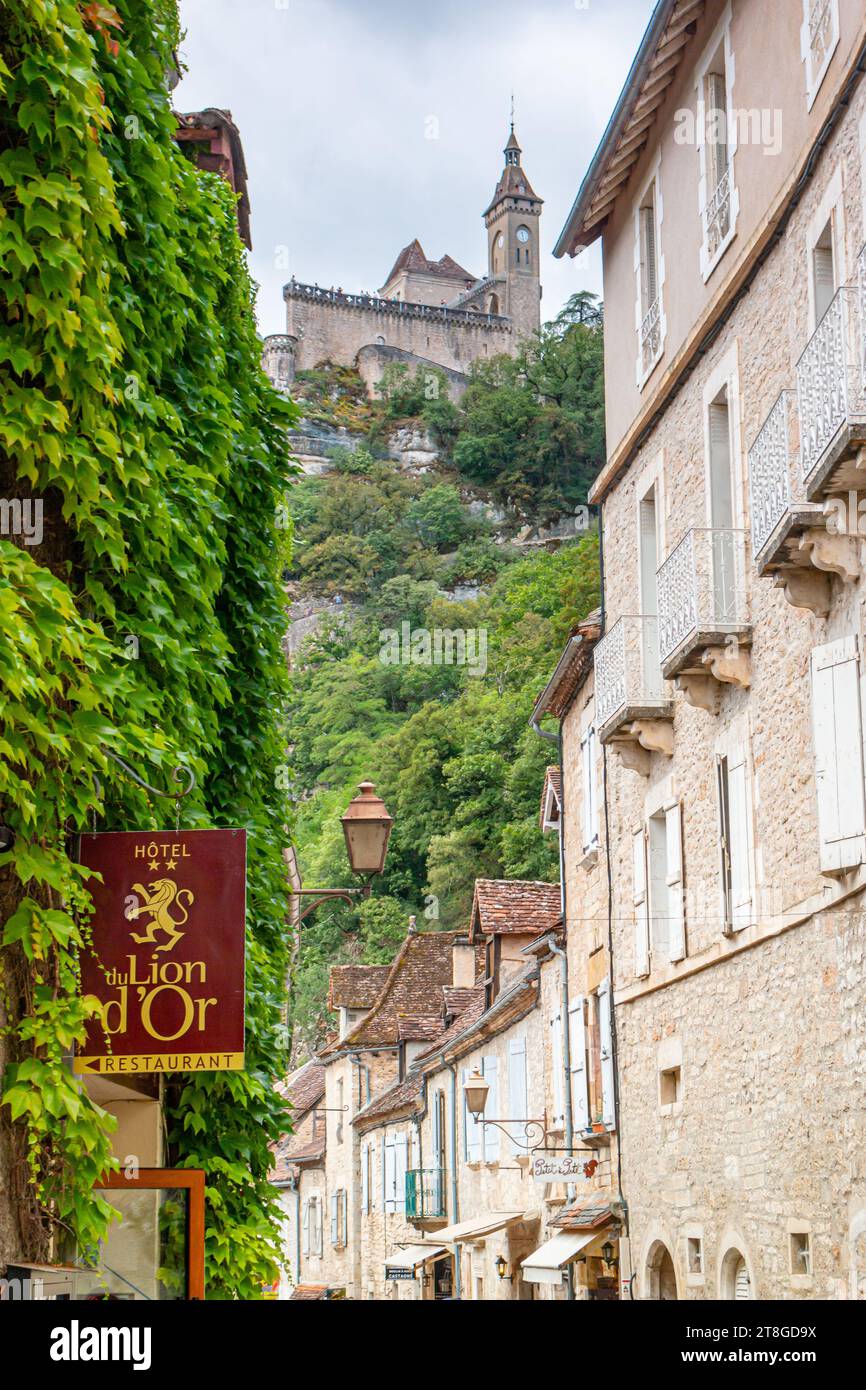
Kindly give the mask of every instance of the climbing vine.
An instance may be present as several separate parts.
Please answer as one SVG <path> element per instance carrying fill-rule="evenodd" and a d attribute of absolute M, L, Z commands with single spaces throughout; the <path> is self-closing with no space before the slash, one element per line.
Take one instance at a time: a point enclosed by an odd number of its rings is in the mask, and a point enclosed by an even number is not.
<path fill-rule="evenodd" d="M 234 195 L 221 178 L 200 172 L 177 148 L 166 80 L 178 36 L 174 0 L 119 0 L 115 6 L 59 0 L 18 0 L 0 7 L 0 250 L 5 270 L 0 299 L 0 496 L 39 499 L 46 536 L 32 551 L 0 538 L 0 820 L 15 836 L 0 862 L 0 972 L 8 1063 L 2 1082 L 0 1123 L 10 1124 L 29 1254 L 41 1253 L 58 1224 L 86 1247 L 103 1234 L 111 1212 L 91 1188 L 109 1164 L 111 1119 L 76 1086 L 66 1063 L 71 1044 L 82 1039 L 88 1002 L 78 996 L 78 953 L 86 942 L 89 901 L 85 873 L 74 859 L 74 834 L 86 828 L 163 828 L 165 812 L 120 775 L 106 748 L 158 773 L 183 761 L 195 771 L 199 786 L 184 810 L 185 823 L 246 826 L 249 844 L 246 1072 L 173 1079 L 168 1092 L 170 1161 L 208 1171 L 207 1276 L 211 1296 L 255 1297 L 273 1273 L 280 1231 L 267 1146 L 287 1124 L 273 1084 L 286 1064 L 280 1018 L 286 969 L 286 884 L 282 853 L 289 814 L 278 771 L 285 760 L 286 667 L 280 646 L 286 624 L 281 575 L 288 558 L 288 534 L 279 524 L 289 473 L 284 430 L 295 414 L 261 375 L 249 277 L 236 227 Z"/>

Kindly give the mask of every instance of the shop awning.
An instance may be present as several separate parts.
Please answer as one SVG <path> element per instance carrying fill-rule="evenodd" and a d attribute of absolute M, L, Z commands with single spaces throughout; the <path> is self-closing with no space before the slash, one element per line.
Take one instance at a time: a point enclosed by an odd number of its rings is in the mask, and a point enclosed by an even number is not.
<path fill-rule="evenodd" d="M 560 1283 L 562 1276 L 562 1271 L 577 1255 L 586 1246 L 598 1237 L 596 1232 L 564 1232 L 555 1236 L 521 1261 L 522 1278 L 527 1282 L 548 1283 Z"/>
<path fill-rule="evenodd" d="M 484 1216 L 461 1222 L 437 1231 L 431 1239 L 441 1246 L 478 1239 L 524 1219 L 524 1212 L 490 1212 Z"/>
<path fill-rule="evenodd" d="M 434 1259 L 439 1255 L 446 1252 L 446 1247 L 440 1244 L 432 1245 L 415 1244 L 398 1251 L 385 1261 L 385 1269 L 408 1270 L 413 1272 L 426 1262 Z"/>

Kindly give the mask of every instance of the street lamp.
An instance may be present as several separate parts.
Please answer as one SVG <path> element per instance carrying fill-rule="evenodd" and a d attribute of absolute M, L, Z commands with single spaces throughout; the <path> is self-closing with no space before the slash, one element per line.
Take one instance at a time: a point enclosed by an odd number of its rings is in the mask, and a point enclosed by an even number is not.
<path fill-rule="evenodd" d="M 465 1096 L 468 1110 L 476 1121 L 483 1121 L 482 1119 L 489 1091 L 489 1084 L 476 1068 L 464 1085 Z"/>
<path fill-rule="evenodd" d="M 513 1278 L 508 1272 L 508 1267 L 507 1262 L 501 1252 L 494 1264 L 500 1281 L 503 1281 L 507 1278 L 510 1282 Z"/>
<path fill-rule="evenodd" d="M 341 819 L 350 866 L 353 873 L 366 880 L 361 887 L 334 889 L 292 889 L 294 896 L 315 898 L 298 916 L 299 925 L 309 913 L 326 900 L 335 899 L 346 901 L 351 905 L 356 897 L 370 897 L 372 877 L 383 872 L 389 839 L 393 822 L 381 798 L 377 796 L 373 782 L 364 781 Z"/>
<path fill-rule="evenodd" d="M 377 796 L 373 782 L 364 781 L 341 819 L 351 870 L 356 874 L 374 875 L 382 872 L 393 822 L 381 798 Z"/>
<path fill-rule="evenodd" d="M 608 1240 L 602 1245 L 601 1253 L 604 1264 L 608 1267 L 612 1266 L 614 1262 L 614 1248 L 612 1243 Z"/>
<path fill-rule="evenodd" d="M 547 1138 L 546 1116 L 542 1119 L 528 1119 L 524 1117 L 515 1117 L 507 1120 L 485 1119 L 484 1114 L 490 1086 L 480 1071 L 476 1068 L 463 1086 L 467 1109 L 477 1123 L 485 1127 L 490 1125 L 500 1130 L 517 1145 L 531 1151 L 545 1146 Z M 508 1129 L 505 1125 L 522 1125 L 524 1138 L 520 1139 Z"/>

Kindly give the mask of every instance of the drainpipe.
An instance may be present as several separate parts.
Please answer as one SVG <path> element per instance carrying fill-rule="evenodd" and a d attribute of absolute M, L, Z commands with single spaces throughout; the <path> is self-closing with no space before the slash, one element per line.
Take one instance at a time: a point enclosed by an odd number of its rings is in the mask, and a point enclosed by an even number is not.
<path fill-rule="evenodd" d="M 294 1281 L 296 1285 L 301 1283 L 301 1207 L 299 1178 L 294 1178 L 289 1180 L 288 1186 L 295 1199 L 295 1262 L 294 1267 L 296 1276 Z"/>
<path fill-rule="evenodd" d="M 451 1063 L 448 1068 L 451 1075 L 451 1111 L 450 1144 L 451 1185 L 452 1193 L 452 1221 L 455 1225 L 459 1219 L 459 1213 L 457 1163 L 457 1075 L 455 1066 Z M 462 1299 L 461 1266 L 459 1244 L 455 1243 L 453 1254 L 454 1266 L 454 1295 L 456 1299 Z"/>

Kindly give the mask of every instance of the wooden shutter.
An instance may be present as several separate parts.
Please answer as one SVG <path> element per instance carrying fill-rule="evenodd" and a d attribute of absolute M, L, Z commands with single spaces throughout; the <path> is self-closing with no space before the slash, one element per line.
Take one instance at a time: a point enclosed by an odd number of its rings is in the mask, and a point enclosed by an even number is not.
<path fill-rule="evenodd" d="M 655 191 L 653 187 L 649 203 L 640 209 L 641 250 L 643 295 L 642 313 L 645 315 L 655 302 L 658 293 L 655 212 Z"/>
<path fill-rule="evenodd" d="M 668 926 L 668 950 L 670 961 L 682 960 L 686 954 L 685 938 L 684 886 L 682 860 L 682 827 L 680 802 L 666 809 L 665 815 L 666 871 L 667 896 L 669 921 Z"/>
<path fill-rule="evenodd" d="M 574 1128 L 577 1132 L 588 1127 L 590 1123 L 585 1011 L 585 996 L 579 996 L 569 1002 L 569 1040 L 571 1079 L 571 1090 Z"/>
<path fill-rule="evenodd" d="M 711 199 L 726 172 L 728 159 L 727 120 L 727 94 L 724 74 L 708 73 L 705 81 L 706 154 L 707 202 Z"/>
<path fill-rule="evenodd" d="M 821 872 L 837 873 L 864 861 L 866 826 L 858 648 L 856 635 L 813 649 L 811 662 L 813 709 L 813 728 Z"/>
<path fill-rule="evenodd" d="M 602 1085 L 602 1119 L 609 1128 L 615 1127 L 615 1085 L 612 1028 L 612 1004 L 610 981 L 606 978 L 598 988 L 600 1048 Z"/>
<path fill-rule="evenodd" d="M 347 1244 L 347 1220 L 348 1194 L 346 1190 L 341 1190 L 339 1195 L 340 1235 L 341 1244 L 344 1248 Z"/>
<path fill-rule="evenodd" d="M 496 1120 L 502 1117 L 499 1107 L 499 1091 L 498 1060 L 495 1056 L 484 1057 L 483 1072 L 489 1087 L 486 1108 L 486 1113 Z M 483 1144 L 483 1154 L 485 1163 L 498 1161 L 500 1150 L 500 1131 L 493 1126 L 481 1127 L 481 1136 Z"/>
<path fill-rule="evenodd" d="M 368 1143 L 362 1150 L 361 1157 L 361 1170 L 362 1190 L 361 1194 L 362 1210 L 363 1214 L 368 1214 L 370 1207 L 369 1203 L 370 1193 L 370 1147 Z"/>
<path fill-rule="evenodd" d="M 828 309 L 835 295 L 836 283 L 832 231 L 829 226 L 813 250 L 813 262 L 815 317 L 816 326 Z"/>
<path fill-rule="evenodd" d="M 562 1020 L 561 1013 L 557 1012 L 551 1020 L 551 1053 L 553 1108 L 554 1109 L 553 1124 L 556 1129 L 564 1124 L 564 1087 L 562 1033 Z"/>
<path fill-rule="evenodd" d="M 408 1150 L 406 1133 L 401 1133 L 396 1136 L 395 1149 L 395 1189 L 394 1210 L 398 1212 L 405 1212 L 405 1196 Z"/>
<path fill-rule="evenodd" d="M 393 1213 L 396 1209 L 396 1173 L 397 1165 L 396 1142 L 394 1135 L 384 1137 L 384 1172 L 383 1177 L 384 1207 L 385 1213 Z"/>
<path fill-rule="evenodd" d="M 308 1256 L 310 1252 L 310 1209 L 311 1203 L 308 1201 L 303 1204 L 302 1229 L 302 1252 L 304 1256 Z M 297 1276 L 296 1281 L 300 1276 L 299 1272 L 295 1272 Z"/>
<path fill-rule="evenodd" d="M 582 765 L 582 836 L 584 853 L 589 850 L 598 843 L 598 822 L 596 768 L 596 731 L 591 725 L 586 731 L 581 741 Z"/>
<path fill-rule="evenodd" d="M 752 1299 L 751 1283 L 745 1261 L 741 1258 L 736 1268 L 734 1282 L 734 1299 L 739 1301 Z"/>
<path fill-rule="evenodd" d="M 754 917 L 753 868 L 751 812 L 751 799 L 749 793 L 748 758 L 745 746 L 739 746 L 727 757 L 727 795 L 729 827 L 730 890 L 730 923 L 732 931 L 740 930 L 751 923 Z"/>
<path fill-rule="evenodd" d="M 642 829 L 633 835 L 633 898 L 635 917 L 635 974 L 642 978 L 649 974 L 649 922 L 647 888 L 646 832 Z"/>
<path fill-rule="evenodd" d="M 339 1193 L 335 1192 L 331 1197 L 331 1243 L 333 1247 L 339 1244 Z"/>
<path fill-rule="evenodd" d="M 508 1073 L 509 1095 L 509 1119 L 525 1121 L 528 1117 L 527 1104 L 526 1047 L 525 1038 L 521 1037 L 509 1040 Z M 511 1146 L 515 1153 L 526 1152 L 516 1140 L 523 1137 L 520 1126 L 514 1125 L 509 1127 L 514 1137 Z"/>
<path fill-rule="evenodd" d="M 482 1155 L 482 1142 L 483 1128 L 469 1111 L 464 1088 L 464 1151 L 467 1162 L 480 1162 Z M 463 1069 L 463 1076 L 464 1087 L 470 1076 L 470 1069 Z"/>

